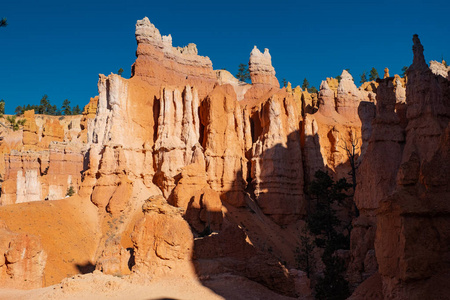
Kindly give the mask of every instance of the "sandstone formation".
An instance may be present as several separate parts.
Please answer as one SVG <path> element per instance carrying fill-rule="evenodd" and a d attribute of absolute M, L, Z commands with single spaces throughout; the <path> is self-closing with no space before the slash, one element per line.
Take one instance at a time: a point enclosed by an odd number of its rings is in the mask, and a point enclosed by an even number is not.
<path fill-rule="evenodd" d="M 371 123 L 374 116 L 375 106 L 370 97 L 366 97 L 366 91 L 358 89 L 353 82 L 351 75 L 345 69 L 342 74 L 342 78 L 337 88 L 335 86 L 338 81 L 329 78 L 321 83 L 320 89 L 318 95 L 318 111 L 313 114 L 305 114 L 302 140 L 304 161 L 305 177 L 307 181 L 311 179 L 316 171 L 326 169 L 330 170 L 334 173 L 336 178 L 347 177 L 350 167 L 349 158 L 347 150 L 353 150 L 354 146 L 356 164 L 362 159 L 357 159 L 365 150 L 369 138 L 371 134 Z M 337 89 L 334 91 L 330 84 Z"/>
<path fill-rule="evenodd" d="M 201 238 L 195 239 L 194 245 L 195 249 L 194 253 L 196 260 L 196 271 L 199 275 L 211 277 L 218 274 L 222 273 L 226 270 L 233 274 L 244 276 L 261 284 L 281 294 L 291 296 L 296 296 L 295 285 L 295 279 L 283 265 L 271 256 L 258 250 L 248 242 L 248 238 L 241 228 L 227 221 L 223 226 L 221 232 Z"/>
<path fill-rule="evenodd" d="M 37 152 L 21 152 L 13 151 L 10 155 L 5 155 L 6 171 L 2 185 L 2 194 L 0 199 L 0 203 L 3 205 L 33 201 L 61 199 L 65 197 L 67 192 L 71 186 L 76 193 L 81 183 L 81 172 L 83 169 L 83 156 L 80 151 L 79 147 L 61 144 L 52 144 L 49 149 Z"/>
<path fill-rule="evenodd" d="M 206 234 L 213 231 L 220 231 L 223 219 L 222 204 L 219 193 L 210 188 L 206 180 L 206 175 L 203 165 L 197 163 L 186 166 L 181 173 L 181 178 L 173 192 L 173 197 L 169 200 L 171 204 L 184 210 L 184 217 L 191 227 L 199 234 Z"/>
<path fill-rule="evenodd" d="M 267 86 L 279 88 L 279 83 L 275 76 L 275 70 L 272 65 L 271 56 L 268 49 L 264 49 L 264 54 L 255 46 L 250 54 L 249 68 L 252 84 L 257 85 L 267 85 Z"/>
<path fill-rule="evenodd" d="M 263 53 L 255 46 L 250 54 L 249 66 L 249 70 L 252 83 L 252 87 L 245 93 L 245 98 L 252 106 L 256 104 L 256 102 L 266 99 L 272 94 L 278 91 L 280 87 L 277 79 L 275 76 L 275 70 L 272 65 L 271 56 L 268 49 L 266 48 Z"/>
<path fill-rule="evenodd" d="M 433 61 L 430 61 L 430 69 L 435 75 L 439 75 L 445 78 L 449 78 L 450 67 L 448 66 L 446 66 L 446 62 L 444 61 L 442 61 L 442 63 L 435 61 L 431 60 Z"/>
<path fill-rule="evenodd" d="M 206 98 L 201 107 L 201 122 L 204 127 L 203 140 L 203 144 L 206 166 L 207 180 L 213 190 L 219 191 L 223 199 L 236 206 L 244 206 L 244 190 L 246 186 L 247 171 L 247 160 L 245 154 L 251 146 L 250 125 L 248 121 L 244 117 L 245 111 L 243 111 L 236 99 L 234 91 L 230 85 L 216 87 L 212 93 Z"/>
<path fill-rule="evenodd" d="M 0 220 L 0 288 L 7 288 L 30 289 L 42 287 L 44 270 L 47 258 L 47 254 L 43 251 L 41 243 L 39 238 L 35 236 L 20 233 L 15 233 L 9 230 L 4 222 Z"/>
<path fill-rule="evenodd" d="M 262 131 L 252 148 L 252 182 L 256 201 L 264 213 L 272 217 L 278 224 L 290 223 L 300 216 L 305 213 L 305 205 L 303 193 L 303 176 L 302 155 L 300 146 L 299 115 L 292 97 L 285 93 L 278 93 L 262 104 L 259 114 Z"/>
<path fill-rule="evenodd" d="M 236 78 L 229 72 L 225 70 L 216 70 L 217 83 L 220 85 L 230 84 L 233 88 L 236 94 L 237 100 L 239 101 L 243 100 L 247 92 L 252 86 L 252 84 L 248 84 L 244 82 L 240 81 Z"/>
<path fill-rule="evenodd" d="M 351 75 L 344 69 L 340 81 L 331 77 L 323 81 L 317 94 L 289 85 L 281 90 L 267 48 L 263 53 L 255 47 L 250 54 L 249 68 L 252 84 L 240 82 L 225 70 L 214 71 L 210 59 L 199 55 L 195 44 L 173 48 L 171 35 L 163 37 L 147 17 L 136 23 L 137 57 L 130 80 L 115 74 L 99 76 L 97 97 L 92 98 L 81 116 L 60 118 L 35 115 L 30 111 L 25 113 L 26 124 L 20 133 L 7 132 L 0 145 L 0 152 L 4 159 L 1 205 L 25 203 L 50 211 L 65 204 L 84 205 L 73 217 L 87 210 L 92 239 L 87 266 L 101 272 L 144 282 L 167 277 L 196 277 L 211 283 L 225 275 L 245 278 L 289 297 L 311 298 L 310 283 L 315 284 L 318 278 L 306 279 L 297 262 L 300 231 L 305 226 L 309 197 L 305 192 L 317 169 L 327 171 L 336 179 L 346 177 L 353 185 L 359 216 L 353 220 L 350 251 L 340 251 L 337 255 L 349 257 L 346 277 L 350 282 L 352 290 L 365 280 L 364 286 L 374 286 L 373 294 L 358 289 L 354 296 L 393 299 L 417 299 L 432 295 L 438 298 L 443 295 L 437 287 L 448 278 L 449 253 L 448 214 L 449 182 L 450 114 L 448 69 L 438 63 L 426 64 L 418 38 L 414 36 L 414 61 L 407 73 L 407 81 L 397 76 L 390 77 L 386 68 L 384 79 L 356 86 Z M 25 287 L 7 278 L 31 268 L 30 283 L 32 287 L 41 285 L 45 255 L 42 249 L 52 242 L 45 238 L 41 248 L 38 238 L 0 228 L 4 233 L 0 239 L 0 255 L 5 261 L 0 260 L 0 281 L 15 287 Z M 356 212 L 344 206 L 338 212 L 349 225 Z M 63 198 L 71 186 L 78 195 L 65 200 L 46 202 Z M 9 253 L 18 253 L 25 248 L 26 258 L 8 257 Z M 50 261 L 50 268 L 57 269 L 58 262 Z M 324 264 L 319 262 L 316 269 L 319 275 Z"/>
<path fill-rule="evenodd" d="M 84 168 L 83 139 L 79 137 L 82 131 L 81 116 L 59 116 L 36 115 L 33 109 L 24 113 L 25 123 L 22 130 L 14 131 L 8 129 L 3 132 L 3 138 L 0 142 L 0 174 L 3 180 L 0 204 L 2 205 L 32 201 L 61 199 L 65 197 L 68 190 L 71 186 L 76 193 L 81 182 L 81 172 Z"/>
<path fill-rule="evenodd" d="M 193 237 L 189 226 L 183 219 L 178 209 L 167 204 L 162 196 L 148 198 L 143 207 L 144 218 L 137 222 L 134 230 L 132 236 L 135 252 L 134 256 L 135 260 L 135 265 L 133 269 L 136 273 L 156 277 L 175 275 L 182 277 L 190 277 L 194 276 L 194 272 L 191 260 L 193 248 Z"/>
<path fill-rule="evenodd" d="M 450 81 L 440 74 L 435 75 L 425 62 L 423 48 L 417 35 L 413 37 L 414 61 L 407 71 L 408 81 L 406 90 L 407 108 L 406 114 L 408 122 L 406 129 L 405 145 L 402 152 L 401 163 L 398 169 L 395 191 L 381 201 L 377 219 L 377 230 L 375 246 L 380 273 L 382 277 L 384 299 L 421 299 L 425 297 L 442 298 L 448 295 L 448 286 L 440 284 L 448 280 L 449 264 L 449 236 L 447 228 L 450 220 L 448 202 L 450 195 L 449 171 L 450 127 Z M 398 241 L 395 246 L 392 241 Z"/>
<path fill-rule="evenodd" d="M 168 85 L 195 86 L 199 89 L 199 94 L 202 99 L 211 90 L 216 79 L 211 60 L 207 57 L 199 56 L 196 45 L 192 43 L 185 47 L 172 47 L 172 35 L 162 36 L 157 28 L 146 17 L 136 22 L 136 38 L 138 45 L 136 53 L 137 58 L 132 68 L 132 76 L 137 76 L 154 86 Z"/>
<path fill-rule="evenodd" d="M 154 180 L 163 192 L 166 198 L 169 196 L 175 186 L 175 178 L 180 172 L 181 168 L 194 162 L 199 161 L 204 165 L 204 160 L 201 147 L 199 143 L 200 129 L 200 124 L 198 112 L 199 100 L 197 90 L 190 87 L 186 86 L 183 93 L 177 89 L 165 88 L 162 93 L 162 98 L 160 104 L 160 110 L 158 120 L 158 128 L 157 137 L 154 148 L 154 153 L 156 168 L 155 178 Z"/>
<path fill-rule="evenodd" d="M 361 93 L 356 86 L 353 81 L 353 77 L 345 70 L 341 73 L 341 79 L 339 83 L 337 91 L 336 104 L 336 111 L 347 119 L 354 121 L 358 121 L 358 108 L 359 104 L 362 99 Z"/>
<path fill-rule="evenodd" d="M 401 78 L 391 77 L 380 80 L 377 92 L 377 115 L 373 124 L 373 129 L 368 148 L 358 173 L 359 183 L 354 197 L 362 215 L 354 222 L 355 228 L 352 232 L 352 262 L 349 269 L 351 278 L 357 282 L 369 276 L 376 271 L 367 259 L 368 255 L 373 256 L 374 248 L 378 265 L 378 271 L 381 277 L 383 299 L 402 299 L 445 298 L 449 290 L 444 283 L 448 279 L 448 238 L 447 229 L 449 220 L 447 203 L 443 199 L 449 199 L 448 163 L 449 159 L 450 84 L 447 78 L 425 63 L 422 46 L 416 34 L 413 38 L 414 61 L 407 72 L 406 96 Z"/>

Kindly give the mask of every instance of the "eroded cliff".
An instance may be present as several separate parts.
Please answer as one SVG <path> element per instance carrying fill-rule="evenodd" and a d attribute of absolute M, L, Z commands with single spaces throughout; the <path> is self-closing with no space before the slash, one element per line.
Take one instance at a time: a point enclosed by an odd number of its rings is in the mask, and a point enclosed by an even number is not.
<path fill-rule="evenodd" d="M 173 47 L 171 35 L 163 37 L 147 17 L 136 23 L 137 57 L 130 80 L 115 74 L 98 76 L 98 97 L 92 98 L 81 116 L 71 118 L 70 122 L 26 113 L 26 126 L 20 134 L 11 132 L 2 142 L 5 164 L 5 179 L 2 185 L 2 205 L 63 198 L 68 187 L 73 186 L 78 195 L 66 201 L 87 201 L 89 209 L 96 212 L 88 218 L 96 227 L 94 246 L 84 258 L 89 260 L 88 266 L 107 274 L 128 275 L 144 281 L 169 276 L 212 278 L 224 273 L 245 277 L 284 295 L 310 297 L 309 281 L 298 268 L 296 249 L 301 246 L 299 239 L 308 210 L 307 187 L 317 170 L 327 171 L 336 178 L 349 177 L 356 189 L 354 198 L 360 214 L 353 222 L 350 251 L 343 253 L 349 257 L 347 277 L 353 288 L 379 270 L 385 298 L 408 298 L 420 290 L 421 295 L 435 286 L 431 278 L 445 278 L 448 260 L 447 207 L 444 199 L 448 198 L 448 162 L 449 141 L 449 84 L 443 67 L 433 62 L 431 69 L 426 65 L 418 38 L 414 38 L 414 61 L 409 69 L 405 94 L 404 80 L 396 76 L 367 83 L 358 88 L 347 71 L 343 71 L 340 82 L 335 79 L 324 80 L 317 95 L 289 86 L 280 90 L 268 49 L 263 53 L 255 47 L 250 53 L 249 68 L 252 84 L 242 83 L 225 71 L 214 71 L 210 58 L 198 55 L 197 46 Z M 427 236 L 432 236 L 433 248 L 418 244 Z M 418 234 L 418 223 L 426 224 L 426 233 Z M 340 209 L 339 213 L 346 216 L 346 209 Z"/>

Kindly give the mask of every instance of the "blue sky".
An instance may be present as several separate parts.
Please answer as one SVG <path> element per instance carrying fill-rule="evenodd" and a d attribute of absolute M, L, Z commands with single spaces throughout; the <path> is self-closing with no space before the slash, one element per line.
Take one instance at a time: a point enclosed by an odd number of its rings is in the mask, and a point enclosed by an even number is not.
<path fill-rule="evenodd" d="M 240 63 L 247 63 L 253 46 L 257 45 L 260 49 L 269 48 L 279 81 L 285 78 L 294 85 L 301 85 L 304 78 L 318 88 L 322 79 L 339 75 L 343 69 L 348 68 L 358 84 L 361 73 L 375 67 L 381 76 L 385 67 L 391 69 L 391 74 L 400 73 L 402 67 L 412 63 L 412 35 L 418 33 L 424 47 L 426 60 L 439 60 L 443 57 L 450 61 L 450 24 L 448 16 L 450 1 L 292 1 L 288 0 L 270 1 L 193 1 L 118 1 L 114 0 L 102 1 L 45 1 L 3 0 L 0 5 L 0 17 L 7 17 L 9 25 L 0 29 L 0 98 L 6 100 L 6 113 L 12 113 L 17 105 L 38 104 L 43 95 L 47 94 L 52 104 L 61 105 L 64 99 L 69 99 L 72 105 L 84 106 L 97 92 L 98 73 L 109 74 L 123 68 L 123 76 L 128 78 L 135 58 L 136 43 L 134 33 L 135 21 L 147 16 L 164 35 L 172 34 L 174 46 L 183 46 L 191 42 L 196 43 L 200 54 L 211 57 L 214 69 L 224 68 L 235 74 Z"/>

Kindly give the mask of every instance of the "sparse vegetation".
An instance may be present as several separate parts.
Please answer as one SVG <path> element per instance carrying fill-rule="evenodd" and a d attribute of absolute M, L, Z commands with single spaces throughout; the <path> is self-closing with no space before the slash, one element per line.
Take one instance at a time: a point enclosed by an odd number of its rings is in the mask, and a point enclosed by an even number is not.
<path fill-rule="evenodd" d="M 66 196 L 69 197 L 70 197 L 74 195 L 75 194 L 75 190 L 74 190 L 73 186 L 71 186 L 67 189 Z"/>
<path fill-rule="evenodd" d="M 65 99 L 60 110 L 56 105 L 51 105 L 48 95 L 44 95 L 41 99 L 39 105 L 31 105 L 29 104 L 25 106 L 16 106 L 15 111 L 16 115 L 22 115 L 26 111 L 30 110 L 34 110 L 36 114 L 55 115 L 76 115 L 81 114 L 81 110 L 78 104 L 75 107 L 71 108 L 69 99 Z"/>
<path fill-rule="evenodd" d="M 121 67 L 118 71 L 118 75 L 122 76 L 122 75 L 124 71 Z"/>
<path fill-rule="evenodd" d="M 365 71 L 361 74 L 360 79 L 361 77 L 360 83 L 362 84 L 366 82 L 367 82 L 367 80 L 366 71 Z"/>
<path fill-rule="evenodd" d="M 24 119 L 16 120 L 16 116 L 8 116 L 7 119 L 13 131 L 15 131 L 19 130 L 21 126 L 22 126 L 26 123 L 26 119 Z"/>
<path fill-rule="evenodd" d="M 241 81 L 246 82 L 251 79 L 250 76 L 249 69 L 248 71 L 248 66 L 245 64 L 241 63 L 238 68 L 238 72 L 235 77 Z"/>
<path fill-rule="evenodd" d="M 310 88 L 308 88 L 308 92 L 311 93 L 318 93 L 318 90 L 313 86 Z"/>
<path fill-rule="evenodd" d="M 302 86 L 302 90 L 307 90 L 309 87 L 309 83 L 307 79 L 305 78 L 303 81 Z"/>
<path fill-rule="evenodd" d="M 80 109 L 79 105 L 75 105 L 77 106 L 73 107 L 72 111 L 72 115 L 78 115 L 82 113 L 81 109 Z"/>
<path fill-rule="evenodd" d="M 6 27 L 8 25 L 7 20 L 7 18 L 2 18 L 0 21 L 0 27 Z"/>
<path fill-rule="evenodd" d="M 402 78 L 405 78 L 406 77 L 406 73 L 408 69 L 407 65 L 406 67 L 405 65 L 402 69 Z"/>
<path fill-rule="evenodd" d="M 343 178 L 337 181 L 333 181 L 329 174 L 322 171 L 317 171 L 311 184 L 308 191 L 315 205 L 308 214 L 307 224 L 309 229 L 315 236 L 315 245 L 323 250 L 322 261 L 325 265 L 324 276 L 319 278 L 315 288 L 317 299 L 346 299 L 350 294 L 348 284 L 343 275 L 345 268 L 344 261 L 336 255 L 336 250 L 341 249 L 349 249 L 349 235 L 345 236 L 337 230 L 341 223 L 333 206 L 342 204 L 347 197 L 346 191 L 352 186 Z"/>
<path fill-rule="evenodd" d="M 282 81 L 283 83 L 283 87 L 287 87 L 287 82 L 285 78 L 284 77 Z"/>
<path fill-rule="evenodd" d="M 301 247 L 296 249 L 296 262 L 299 268 L 307 273 L 308 278 L 310 278 L 313 268 L 314 259 L 313 252 L 315 247 L 314 246 L 313 241 L 307 226 L 305 226 L 302 231 L 300 237 Z"/>
<path fill-rule="evenodd" d="M 5 113 L 5 102 L 2 98 L 0 101 L 0 118 L 3 117 L 4 113 Z"/>
<path fill-rule="evenodd" d="M 369 76 L 369 80 L 372 81 L 374 81 L 379 78 L 379 76 L 377 70 L 373 67 L 370 72 Z"/>
<path fill-rule="evenodd" d="M 72 113 L 72 111 L 70 105 L 70 101 L 67 99 L 65 99 L 62 106 L 62 111 L 64 114 L 65 115 L 71 115 Z"/>
<path fill-rule="evenodd" d="M 342 78 L 341 75 L 339 75 L 335 77 L 338 81 L 339 84 Z M 348 71 L 346 72 L 348 72 L 351 70 L 348 68 L 344 70 Z"/>

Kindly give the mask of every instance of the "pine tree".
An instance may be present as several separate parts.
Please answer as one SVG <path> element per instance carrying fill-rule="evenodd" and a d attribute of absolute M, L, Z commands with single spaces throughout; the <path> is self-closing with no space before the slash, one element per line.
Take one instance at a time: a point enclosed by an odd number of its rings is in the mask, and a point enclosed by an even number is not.
<path fill-rule="evenodd" d="M 70 115 L 72 114 L 72 110 L 70 106 L 70 101 L 67 99 L 66 98 L 63 102 L 62 107 L 62 111 L 64 114 L 65 115 Z"/>
<path fill-rule="evenodd" d="M 241 81 L 246 82 L 246 81 L 251 79 L 250 76 L 249 69 L 248 71 L 248 66 L 242 63 L 241 63 L 238 68 L 238 72 L 235 77 Z"/>
<path fill-rule="evenodd" d="M 370 72 L 369 79 L 370 81 L 374 81 L 379 78 L 379 76 L 377 70 L 373 67 Z"/>
<path fill-rule="evenodd" d="M 317 299 L 346 299 L 350 294 L 348 284 L 344 277 L 345 269 L 343 260 L 335 255 L 336 249 L 349 249 L 349 237 L 337 232 L 337 228 L 341 223 L 333 206 L 343 202 L 347 197 L 345 192 L 352 186 L 347 183 L 345 177 L 336 182 L 326 173 L 322 171 L 317 171 L 314 176 L 315 178 L 311 183 L 308 191 L 315 203 L 315 208 L 309 212 L 307 223 L 311 233 L 316 235 L 315 242 L 316 246 L 324 249 L 322 257 L 322 261 L 325 265 L 324 276 L 319 278 L 315 288 Z"/>
<path fill-rule="evenodd" d="M 118 71 L 118 75 L 122 76 L 122 74 L 124 71 L 121 67 Z"/>
<path fill-rule="evenodd" d="M 287 82 L 285 78 L 283 78 L 282 82 L 283 80 L 283 87 L 287 87 Z"/>
<path fill-rule="evenodd" d="M 402 69 L 402 78 L 405 78 L 406 77 L 406 73 L 408 69 L 407 65 L 406 67 L 405 65 Z"/>
<path fill-rule="evenodd" d="M 24 113 L 24 108 L 21 107 L 23 106 L 17 106 L 15 110 L 16 115 L 20 115 Z"/>
<path fill-rule="evenodd" d="M 42 98 L 41 97 L 40 104 L 38 110 L 38 114 L 48 114 L 50 103 L 50 101 L 48 99 L 48 95 L 45 94 Z"/>
<path fill-rule="evenodd" d="M 307 79 L 305 78 L 303 82 L 302 87 L 303 90 L 307 90 L 309 87 L 309 83 Z"/>
<path fill-rule="evenodd" d="M 72 111 L 72 115 L 79 115 L 81 114 L 81 110 L 79 106 L 80 105 L 75 105 L 77 106 L 73 107 Z"/>
<path fill-rule="evenodd" d="M 6 27 L 8 25 L 7 20 L 7 18 L 2 18 L 0 21 L 0 27 Z"/>
<path fill-rule="evenodd" d="M 304 270 L 307 274 L 309 279 L 313 269 L 314 257 L 313 252 L 315 247 L 314 246 L 312 238 L 310 237 L 310 233 L 306 225 L 302 230 L 300 237 L 301 247 L 296 249 L 296 262 L 300 270 Z"/>
<path fill-rule="evenodd" d="M 308 88 L 308 92 L 311 93 L 318 93 L 318 91 L 316 87 L 312 86 L 311 88 Z"/>
<path fill-rule="evenodd" d="M 361 75 L 360 79 L 361 77 L 360 83 L 362 84 L 366 82 L 367 82 L 366 71 L 364 71 Z"/>

